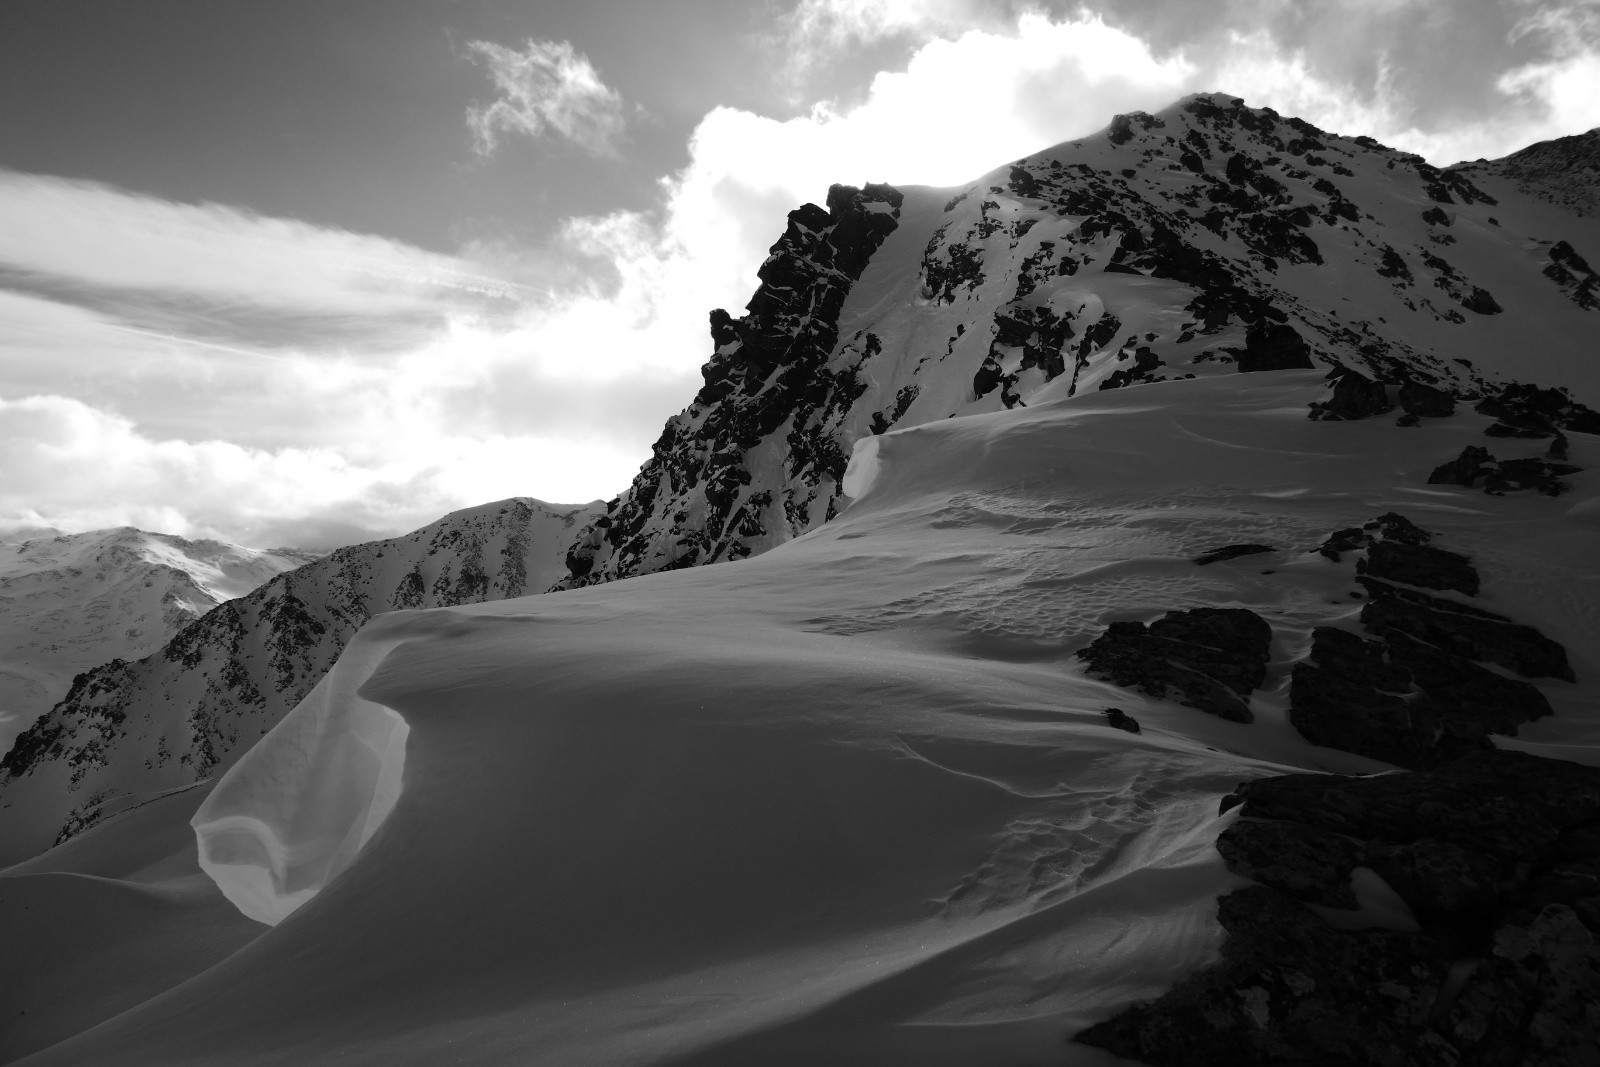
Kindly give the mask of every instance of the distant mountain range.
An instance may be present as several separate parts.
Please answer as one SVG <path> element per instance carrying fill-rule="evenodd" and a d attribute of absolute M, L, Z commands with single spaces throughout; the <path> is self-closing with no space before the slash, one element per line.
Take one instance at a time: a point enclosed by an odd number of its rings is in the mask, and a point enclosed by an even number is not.
<path fill-rule="evenodd" d="M 160 649 L 178 631 L 222 602 L 244 595 L 277 574 L 314 560 L 318 554 L 288 549 L 260 551 L 213 540 L 195 540 L 123 527 L 72 534 L 50 529 L 17 530 L 0 537 L 0 749 L 8 749 L 16 735 L 67 693 L 74 675 L 110 661 L 140 659 Z"/>
<path fill-rule="evenodd" d="M 311 562 L 258 552 L 260 582 L 243 582 L 244 566 L 217 556 L 212 564 L 194 563 L 194 578 L 164 562 L 142 570 L 130 562 L 181 539 L 119 531 L 90 536 L 50 574 L 28 579 L 39 591 L 33 616 L 7 614 L 6 624 L 38 632 L 35 654 L 42 657 L 51 647 L 50 626 L 74 635 L 77 677 L 58 705 L 22 734 L 0 764 L 7 782 L 0 797 L 0 865 L 23 859 L 143 796 L 214 775 L 286 713 L 324 674 L 351 635 L 374 614 L 395 609 L 471 603 L 541 591 L 559 576 L 566 546 L 599 505 L 563 508 L 520 497 L 460 511 L 402 537 L 342 548 Z M 54 543 L 34 540 L 16 548 L 20 559 L 45 561 Z M 72 593 L 103 581 L 121 592 L 115 602 Z"/>

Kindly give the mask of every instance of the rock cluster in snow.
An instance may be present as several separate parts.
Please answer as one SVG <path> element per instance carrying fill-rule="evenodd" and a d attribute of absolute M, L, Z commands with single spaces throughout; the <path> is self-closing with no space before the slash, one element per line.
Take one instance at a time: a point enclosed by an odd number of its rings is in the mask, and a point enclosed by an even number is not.
<path fill-rule="evenodd" d="M 1600 769 L 1515 752 L 1487 750 L 1428 771 L 1368 777 L 1298 774 L 1249 781 L 1223 802 L 1224 810 L 1242 804 L 1241 818 L 1221 834 L 1217 845 L 1231 870 L 1258 883 L 1222 897 L 1218 916 L 1227 933 L 1220 961 L 1195 973 L 1154 1003 L 1139 1006 L 1079 1034 L 1076 1039 L 1158 1067 L 1230 1067 L 1242 1063 L 1378 1063 L 1400 1067 L 1466 1064 L 1560 1067 L 1596 1061 L 1600 1042 Z"/>

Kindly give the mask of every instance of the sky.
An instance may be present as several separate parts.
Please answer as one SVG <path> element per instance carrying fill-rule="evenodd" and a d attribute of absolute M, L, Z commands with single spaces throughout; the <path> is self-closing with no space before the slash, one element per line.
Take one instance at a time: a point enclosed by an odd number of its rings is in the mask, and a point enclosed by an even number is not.
<path fill-rule="evenodd" d="M 323 548 L 407 531 L 455 509 L 519 494 L 572 504 L 622 492 L 670 416 L 689 404 L 710 349 L 706 315 L 717 306 L 739 313 L 789 209 L 823 198 L 830 182 L 959 185 L 1011 159 L 1097 131 L 1124 110 L 1159 110 L 1192 91 L 1225 91 L 1338 132 L 1367 134 L 1445 165 L 1600 126 L 1600 0 L 1108 0 L 1079 4 L 962 0 L 299 0 L 6 0 L 0 7 L 0 530 L 129 526 L 253 545 Z"/>

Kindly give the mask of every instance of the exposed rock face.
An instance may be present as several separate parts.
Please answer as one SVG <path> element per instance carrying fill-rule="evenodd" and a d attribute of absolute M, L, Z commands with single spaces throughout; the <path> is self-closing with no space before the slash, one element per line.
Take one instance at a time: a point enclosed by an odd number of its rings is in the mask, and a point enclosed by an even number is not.
<path fill-rule="evenodd" d="M 1248 609 L 1199 608 L 1170 612 L 1148 625 L 1132 621 L 1112 623 L 1102 635 L 1076 655 L 1087 663 L 1087 674 L 1161 698 L 1169 698 L 1232 721 L 1247 723 L 1253 721 L 1248 698 L 1264 679 L 1272 632 L 1265 620 Z"/>
<path fill-rule="evenodd" d="M 1231 870 L 1262 883 L 1222 898 L 1218 917 L 1228 933 L 1222 960 L 1185 980 L 1166 995 L 1078 1034 L 1076 1040 L 1160 1067 L 1230 1067 L 1242 1063 L 1378 1064 L 1419 1067 L 1448 1064 L 1556 1067 L 1600 1060 L 1600 770 L 1514 752 L 1485 751 L 1432 771 L 1359 778 L 1304 774 L 1261 779 L 1243 784 L 1223 808 L 1243 802 L 1242 816 L 1217 842 Z M 1357 885 L 1371 900 L 1386 886 L 1407 909 L 1385 928 L 1339 929 L 1324 920 L 1359 904 Z"/>
<path fill-rule="evenodd" d="M 1512 382 L 1486 395 L 1474 405 L 1479 413 L 1493 416 L 1508 425 L 1544 431 L 1547 436 L 1557 428 L 1592 434 L 1600 434 L 1600 413 L 1573 399 L 1564 389 L 1539 387 L 1528 383 Z"/>
<path fill-rule="evenodd" d="M 1393 405 L 1389 402 L 1384 386 L 1353 370 L 1345 369 L 1336 377 L 1330 400 L 1323 402 L 1315 402 L 1310 405 L 1310 418 L 1332 421 L 1355 420 L 1373 417 L 1393 410 Z"/>
<path fill-rule="evenodd" d="M 1295 665 L 1291 678 L 1289 720 L 1311 742 L 1411 767 L 1429 767 L 1490 746 L 1490 734 L 1512 734 L 1520 724 L 1550 714 L 1549 701 L 1524 677 L 1574 678 L 1564 649 L 1532 628 L 1461 602 L 1420 592 L 1423 588 L 1477 596 L 1480 578 L 1467 557 L 1430 545 L 1432 535 L 1390 512 L 1363 527 L 1336 531 L 1319 550 L 1336 561 L 1347 551 L 1363 552 L 1355 567 L 1367 599 L 1359 620 L 1372 639 L 1330 626 L 1314 628 L 1309 658 Z M 1511 678 L 1484 665 L 1491 664 L 1523 677 Z"/>
<path fill-rule="evenodd" d="M 854 361 L 830 370 L 829 362 L 838 342 L 838 317 L 852 286 L 885 238 L 896 228 L 903 194 L 888 185 L 868 185 L 863 189 L 834 185 L 825 209 L 810 203 L 790 213 L 787 229 L 759 271 L 761 284 L 738 321 L 719 309 L 710 315 L 715 352 L 703 369 L 704 385 L 687 411 L 669 421 L 629 494 L 613 502 L 568 552 L 566 586 L 579 586 L 636 574 L 740 558 L 792 536 L 833 514 L 849 450 L 834 437 L 840 421 L 866 389 L 856 368 L 882 349 L 878 338 L 870 333 L 847 340 Z M 762 446 L 780 458 L 759 486 L 752 482 L 752 453 Z"/>
<path fill-rule="evenodd" d="M 1255 372 L 1290 369 L 1309 369 L 1315 366 L 1309 345 L 1294 327 L 1281 323 L 1262 322 L 1252 324 L 1247 331 L 1245 348 L 1237 355 L 1238 370 L 1242 372 Z"/>
<path fill-rule="evenodd" d="M 1448 484 L 1472 487 L 1481 479 L 1483 491 L 1494 496 L 1531 489 L 1543 495 L 1558 496 L 1567 491 L 1568 485 L 1562 478 L 1582 471 L 1582 467 L 1541 457 L 1499 460 L 1486 449 L 1478 446 L 1466 446 L 1457 458 L 1435 468 L 1428 478 L 1428 484 Z M 1551 452 L 1564 456 L 1565 448 L 1553 445 Z"/>
<path fill-rule="evenodd" d="M 560 571 L 563 548 L 599 506 L 559 507 L 519 498 L 468 509 L 402 537 L 339 549 L 322 559 L 279 575 L 246 596 L 220 604 L 184 628 L 156 653 L 138 661 L 116 660 L 77 676 L 67 697 L 24 733 L 0 762 L 0 802 L 11 805 L 0 825 L 0 867 L 37 852 L 107 815 L 120 797 L 188 785 L 224 770 L 319 682 L 351 636 L 373 615 L 403 607 L 438 607 L 508 598 L 542 590 Z"/>
<path fill-rule="evenodd" d="M 1425 384 L 1407 380 L 1398 389 L 1398 399 L 1402 408 L 1407 415 L 1418 417 L 1435 418 L 1449 417 L 1454 414 L 1455 401 L 1448 393 Z"/>

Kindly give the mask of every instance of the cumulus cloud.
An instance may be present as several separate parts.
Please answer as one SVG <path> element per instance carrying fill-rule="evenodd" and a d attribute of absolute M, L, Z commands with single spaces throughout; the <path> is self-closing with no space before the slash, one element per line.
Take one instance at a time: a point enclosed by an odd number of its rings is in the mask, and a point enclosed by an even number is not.
<path fill-rule="evenodd" d="M 626 108 L 621 95 L 604 83 L 587 57 L 575 50 L 569 42 L 528 39 L 520 51 L 481 39 L 467 43 L 467 54 L 486 69 L 498 94 L 492 102 L 469 106 L 467 117 L 479 156 L 492 156 L 506 134 L 515 134 L 537 139 L 549 132 L 557 133 L 595 156 L 615 158 L 626 127 Z"/>

